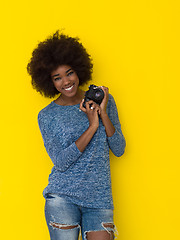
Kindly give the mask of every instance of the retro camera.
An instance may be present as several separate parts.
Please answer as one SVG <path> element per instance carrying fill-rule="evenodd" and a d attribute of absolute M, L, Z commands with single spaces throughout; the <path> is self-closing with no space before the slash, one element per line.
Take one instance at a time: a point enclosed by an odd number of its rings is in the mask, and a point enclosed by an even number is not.
<path fill-rule="evenodd" d="M 91 100 L 92 100 L 99 105 L 100 105 L 104 97 L 104 91 L 100 88 L 95 85 L 90 85 L 89 88 L 89 90 L 85 92 L 85 96 L 83 104 L 83 107 L 86 108 L 85 103 Z"/>

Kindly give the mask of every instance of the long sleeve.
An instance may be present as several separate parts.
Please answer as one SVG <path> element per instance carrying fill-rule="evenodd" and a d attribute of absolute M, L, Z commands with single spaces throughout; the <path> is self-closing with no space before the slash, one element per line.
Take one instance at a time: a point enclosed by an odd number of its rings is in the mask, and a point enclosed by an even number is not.
<path fill-rule="evenodd" d="M 79 150 L 74 142 L 70 140 L 66 143 L 63 142 L 63 133 L 57 132 L 54 137 L 49 127 L 49 121 L 47 116 L 41 116 L 41 111 L 38 115 L 38 124 L 39 126 L 46 150 L 53 163 L 56 168 L 57 169 L 62 172 L 66 171 L 81 155 L 82 154 Z"/>
<path fill-rule="evenodd" d="M 124 154 L 126 143 L 125 139 L 121 130 L 121 125 L 119 120 L 118 113 L 117 109 L 116 104 L 112 95 L 110 93 L 109 95 L 109 99 L 107 107 L 107 112 L 110 119 L 112 123 L 115 128 L 115 132 L 111 137 L 107 137 L 109 146 L 111 150 L 114 154 L 115 156 L 119 157 Z"/>

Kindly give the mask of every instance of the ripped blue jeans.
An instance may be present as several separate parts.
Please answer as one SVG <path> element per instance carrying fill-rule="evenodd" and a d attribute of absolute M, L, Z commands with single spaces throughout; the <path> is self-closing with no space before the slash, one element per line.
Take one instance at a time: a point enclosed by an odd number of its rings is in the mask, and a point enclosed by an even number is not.
<path fill-rule="evenodd" d="M 55 194 L 48 194 L 46 198 L 45 209 L 45 216 L 50 235 L 51 240 L 78 240 L 79 234 L 81 230 L 83 240 L 87 240 L 87 236 L 88 232 L 95 231 L 107 231 L 111 237 L 108 239 L 114 239 L 114 233 L 113 214 L 113 210 L 109 209 L 98 209 L 82 207 L 72 203 L 72 202 L 61 197 Z"/>

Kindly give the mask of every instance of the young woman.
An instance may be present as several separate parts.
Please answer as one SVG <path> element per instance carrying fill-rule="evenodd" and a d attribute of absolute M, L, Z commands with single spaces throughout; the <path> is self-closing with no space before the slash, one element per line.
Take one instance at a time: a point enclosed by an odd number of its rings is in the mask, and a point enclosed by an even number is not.
<path fill-rule="evenodd" d="M 116 156 L 120 157 L 124 152 L 126 142 L 122 133 L 115 102 L 107 87 L 102 86 L 100 87 L 104 92 L 103 102 L 99 105 L 92 101 L 86 102 L 85 107 L 83 107 L 84 96 L 85 92 L 79 87 L 91 79 L 93 65 L 89 54 L 79 41 L 79 38 L 73 38 L 56 31 L 53 35 L 49 37 L 44 41 L 39 43 L 37 47 L 32 53 L 32 57 L 27 66 L 27 69 L 32 78 L 32 86 L 39 92 L 46 97 L 54 97 L 60 93 L 58 97 L 39 112 L 38 117 L 38 122 L 46 150 L 54 165 L 50 174 L 48 186 L 43 190 L 43 195 L 46 200 L 45 207 L 45 216 L 50 234 L 51 240 L 77 240 L 79 235 L 79 230 L 81 230 L 83 240 L 107 240 L 114 239 L 113 204 L 111 185 L 110 167 L 109 158 L 109 148 Z"/>

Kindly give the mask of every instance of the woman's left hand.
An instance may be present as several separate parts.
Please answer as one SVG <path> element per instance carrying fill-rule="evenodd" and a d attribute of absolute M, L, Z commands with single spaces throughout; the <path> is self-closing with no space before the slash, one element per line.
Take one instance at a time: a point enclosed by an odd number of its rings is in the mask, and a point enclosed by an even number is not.
<path fill-rule="evenodd" d="M 101 114 L 106 113 L 106 109 L 109 96 L 109 89 L 107 87 L 103 86 L 99 86 L 99 88 L 101 88 L 104 92 L 104 97 L 102 103 L 100 105 Z"/>

